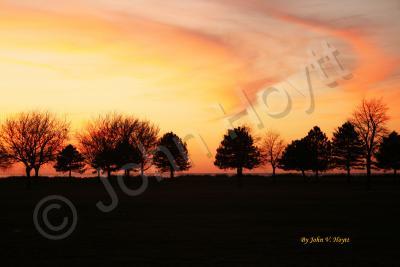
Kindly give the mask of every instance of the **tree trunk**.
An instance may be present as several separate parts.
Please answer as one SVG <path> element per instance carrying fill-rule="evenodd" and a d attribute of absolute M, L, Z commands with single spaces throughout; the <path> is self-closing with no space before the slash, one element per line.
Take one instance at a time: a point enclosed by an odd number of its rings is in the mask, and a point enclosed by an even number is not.
<path fill-rule="evenodd" d="M 31 188 L 31 172 L 32 168 L 28 167 L 27 166 L 25 170 L 26 172 L 27 182 L 26 186 L 28 190 L 29 189 Z"/>
<path fill-rule="evenodd" d="M 174 168 L 172 167 L 170 167 L 170 179 L 173 179 L 174 177 Z"/>
<path fill-rule="evenodd" d="M 238 187 L 242 187 L 242 183 L 243 169 L 242 167 L 238 167 L 237 170 L 237 183 Z"/>
<path fill-rule="evenodd" d="M 35 174 L 35 178 L 38 178 L 39 176 L 39 171 L 40 167 L 36 167 L 34 168 Z"/>
<path fill-rule="evenodd" d="M 273 182 L 274 184 L 276 181 L 276 167 L 272 166 L 273 170 L 272 174 Z"/>
<path fill-rule="evenodd" d="M 305 172 L 306 171 L 302 170 L 301 171 L 303 177 L 303 181 L 306 182 L 306 177 Z"/>
<path fill-rule="evenodd" d="M 110 178 L 111 176 L 111 169 L 109 168 L 107 168 L 107 178 Z"/>
<path fill-rule="evenodd" d="M 143 178 L 144 174 L 144 164 L 145 163 L 141 162 L 141 167 L 140 172 L 141 170 L 141 175 Z"/>
<path fill-rule="evenodd" d="M 130 169 L 126 169 L 125 171 L 124 169 L 124 174 L 123 179 L 125 184 L 128 185 L 130 184 L 131 180 L 128 178 L 130 178 L 130 174 L 131 170 Z"/>
<path fill-rule="evenodd" d="M 26 167 L 26 177 L 29 178 L 31 177 L 31 172 L 32 168 L 28 167 Z"/>
<path fill-rule="evenodd" d="M 371 187 L 371 164 L 372 164 L 371 160 L 371 156 L 369 153 L 367 156 L 366 169 L 367 169 L 366 186 L 368 191 Z"/>
<path fill-rule="evenodd" d="M 69 173 L 69 178 L 73 177 L 72 176 L 72 170 L 70 168 Z"/>
<path fill-rule="evenodd" d="M 351 183 L 351 176 L 350 169 L 351 168 L 347 167 L 347 182 L 350 183 Z"/>
<path fill-rule="evenodd" d="M 318 182 L 319 180 L 319 172 L 318 167 L 315 172 L 316 181 Z"/>

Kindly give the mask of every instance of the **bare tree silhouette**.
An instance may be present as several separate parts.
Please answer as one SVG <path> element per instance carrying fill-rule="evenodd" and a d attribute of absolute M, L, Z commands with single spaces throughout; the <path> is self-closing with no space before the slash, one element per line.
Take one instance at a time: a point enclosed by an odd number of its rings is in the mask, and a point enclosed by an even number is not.
<path fill-rule="evenodd" d="M 149 169 L 153 162 L 152 158 L 153 152 L 156 148 L 158 139 L 159 129 L 157 126 L 148 121 L 140 121 L 138 126 L 134 134 L 134 139 L 136 143 L 137 148 L 140 150 L 139 159 L 141 175 L 144 175 L 144 171 Z"/>
<path fill-rule="evenodd" d="M 6 150 L 3 144 L 1 142 L 0 145 L 0 169 L 5 169 L 9 168 L 12 164 L 12 161 L 10 156 L 8 155 Z"/>
<path fill-rule="evenodd" d="M 367 176 L 367 188 L 370 189 L 371 180 L 371 176 L 372 158 L 378 146 L 380 140 L 387 132 L 385 125 L 389 118 L 387 114 L 388 107 L 383 103 L 382 99 L 374 99 L 368 100 L 364 99 L 361 103 L 356 109 L 353 114 L 352 123 L 355 127 L 360 136 L 364 146 L 364 157 L 366 166 Z"/>
<path fill-rule="evenodd" d="M 285 146 L 284 141 L 281 137 L 280 134 L 272 131 L 268 131 L 270 132 L 267 132 L 262 141 L 261 150 L 263 161 L 265 163 L 267 163 L 271 165 L 272 169 L 272 175 L 275 183 L 275 177 L 276 169 L 278 166 L 278 162 L 284 150 Z"/>
<path fill-rule="evenodd" d="M 55 160 L 55 156 L 62 146 L 67 138 L 69 127 L 68 123 L 59 119 L 54 115 L 48 112 L 24 112 L 7 119 L 1 128 L 0 135 L 0 141 L 3 145 L 6 152 L 10 159 L 14 162 L 21 162 L 25 167 L 27 177 L 31 177 L 32 168 L 35 172 L 35 177 L 39 176 L 40 167 L 45 164 Z"/>
<path fill-rule="evenodd" d="M 112 172 L 121 168 L 124 164 L 133 163 L 139 163 L 134 135 L 135 131 L 139 128 L 140 121 L 132 116 L 125 116 L 114 113 L 98 117 L 98 118 L 88 123 L 84 130 L 76 136 L 80 145 L 80 149 L 84 155 L 87 163 L 95 169 L 100 169 L 107 173 L 107 177 L 110 177 Z M 129 170 L 125 171 L 129 174 Z"/>

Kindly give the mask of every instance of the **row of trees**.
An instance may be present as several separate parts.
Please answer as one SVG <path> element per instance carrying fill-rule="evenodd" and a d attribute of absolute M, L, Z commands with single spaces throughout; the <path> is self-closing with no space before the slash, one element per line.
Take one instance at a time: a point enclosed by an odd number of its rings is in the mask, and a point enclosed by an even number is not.
<path fill-rule="evenodd" d="M 130 116 L 115 114 L 109 114 L 89 122 L 83 130 L 76 135 L 77 147 L 65 144 L 69 137 L 69 123 L 47 112 L 30 112 L 18 114 L 7 119 L 0 127 L 0 168 L 6 168 L 15 163 L 22 163 L 26 170 L 26 174 L 29 178 L 33 169 L 36 177 L 43 165 L 53 162 L 56 170 L 62 172 L 77 172 L 82 173 L 89 167 L 97 171 L 106 173 L 108 177 L 115 171 L 124 170 L 128 177 L 131 171 L 138 171 L 142 174 L 153 165 L 163 172 L 169 172 L 172 178 L 176 171 L 186 170 L 191 167 L 186 144 L 175 134 L 171 132 L 159 137 L 159 128 L 150 122 Z M 353 114 L 352 118 L 334 131 L 332 141 L 316 126 L 304 137 L 286 145 L 278 133 L 269 132 L 258 146 L 247 127 L 239 127 L 228 131 L 217 151 L 214 164 L 221 169 L 237 169 L 237 177 L 241 177 L 244 169 L 251 169 L 267 163 L 272 166 L 274 178 L 276 168 L 299 171 L 305 176 L 305 171 L 313 171 L 318 179 L 319 173 L 334 168 L 345 169 L 349 177 L 352 169 L 366 169 L 369 184 L 372 168 L 393 169 L 395 174 L 400 165 L 400 136 L 394 131 L 389 136 L 385 125 L 388 119 L 386 106 L 381 100 L 373 99 L 363 101 Z"/>
<path fill-rule="evenodd" d="M 345 169 L 349 178 L 352 169 L 366 169 L 368 187 L 370 183 L 371 170 L 373 167 L 396 172 L 400 167 L 400 136 L 395 132 L 388 134 L 386 126 L 388 119 L 386 105 L 380 99 L 363 100 L 360 106 L 355 110 L 351 119 L 338 128 L 333 134 L 333 139 L 329 140 L 324 132 L 317 126 L 311 129 L 305 137 L 293 141 L 286 146 L 278 133 L 268 132 L 259 147 L 255 145 L 255 141 L 246 127 L 239 127 L 228 131 L 218 149 L 214 164 L 221 169 L 237 169 L 237 173 L 240 177 L 244 168 L 251 169 L 266 163 L 271 165 L 274 177 L 276 168 L 300 171 L 305 178 L 305 171 L 313 171 L 318 180 L 319 173 L 334 168 Z"/>
<path fill-rule="evenodd" d="M 77 134 L 78 148 L 71 145 L 64 146 L 69 137 L 69 123 L 59 119 L 49 112 L 30 112 L 18 114 L 8 119 L 0 126 L 0 168 L 6 168 L 15 163 L 22 163 L 26 171 L 26 176 L 30 177 L 33 169 L 37 178 L 39 171 L 43 165 L 53 162 L 56 170 L 62 172 L 69 172 L 70 177 L 72 172 L 82 173 L 86 171 L 86 167 L 89 166 L 98 172 L 103 171 L 109 177 L 113 171 L 124 170 L 127 176 L 132 171 L 140 171 L 142 175 L 152 164 L 163 172 L 169 171 L 172 178 L 175 172 L 191 168 L 186 144 L 175 134 L 171 132 L 166 134 L 159 138 L 159 128 L 150 122 L 138 119 L 132 116 L 126 116 L 118 114 L 110 114 L 98 118 L 88 123 L 84 130 Z"/>

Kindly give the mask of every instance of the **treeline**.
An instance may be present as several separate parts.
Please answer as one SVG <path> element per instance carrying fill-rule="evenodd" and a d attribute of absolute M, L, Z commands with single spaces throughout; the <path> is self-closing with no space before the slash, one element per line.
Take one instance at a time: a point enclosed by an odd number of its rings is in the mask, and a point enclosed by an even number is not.
<path fill-rule="evenodd" d="M 370 100 L 363 100 L 354 112 L 351 119 L 335 130 L 332 140 L 328 139 L 325 133 L 317 126 L 313 127 L 304 138 L 291 141 L 287 146 L 278 133 L 268 132 L 259 145 L 257 146 L 247 127 L 239 127 L 228 131 L 218 149 L 214 164 L 222 169 L 237 169 L 237 176 L 240 177 L 244 169 L 252 169 L 261 165 L 269 164 L 272 168 L 274 178 L 276 168 L 300 172 L 306 178 L 306 171 L 313 171 L 318 180 L 319 173 L 333 169 L 341 169 L 346 170 L 349 182 L 352 169 L 366 169 L 367 187 L 370 186 L 371 169 L 375 168 L 386 170 L 392 170 L 395 176 L 400 166 L 400 136 L 394 131 L 389 134 L 385 123 L 390 119 L 387 115 L 387 107 L 380 98 Z"/>
<path fill-rule="evenodd" d="M 149 121 L 138 119 L 132 116 L 117 114 L 109 114 L 90 121 L 75 137 L 77 144 L 64 146 L 70 138 L 69 123 L 48 112 L 22 112 L 6 119 L 0 126 L 0 168 L 7 168 L 16 163 L 23 163 L 27 177 L 31 177 L 32 170 L 37 178 L 42 165 L 53 163 L 57 172 L 68 172 L 70 177 L 72 172 L 83 173 L 91 169 L 100 176 L 100 172 L 106 173 L 109 178 L 113 172 L 124 170 L 126 177 L 135 170 L 143 175 L 152 165 L 162 172 L 169 172 L 172 178 L 176 171 L 188 170 L 191 166 L 186 143 L 172 131 L 161 136 L 159 128 Z M 253 169 L 262 165 L 271 165 L 275 182 L 276 168 L 288 171 L 300 171 L 305 178 L 307 170 L 314 172 L 317 179 L 320 173 L 333 169 L 345 169 L 349 178 L 352 169 L 366 169 L 368 187 L 372 168 L 397 171 L 400 166 L 400 137 L 395 131 L 389 133 L 386 127 L 388 109 L 381 99 L 364 100 L 355 110 L 351 119 L 336 129 L 330 141 L 326 135 L 318 126 L 313 127 L 305 137 L 285 144 L 279 133 L 269 132 L 257 143 L 246 126 L 228 130 L 217 150 L 214 164 L 221 169 L 236 169 L 240 181 L 244 169 Z"/>
<path fill-rule="evenodd" d="M 330 141 L 325 134 L 318 126 L 313 127 L 304 138 L 291 141 L 287 146 L 278 133 L 268 132 L 258 146 L 247 127 L 239 127 L 228 131 L 218 149 L 214 164 L 221 169 L 237 169 L 237 177 L 241 177 L 243 169 L 252 169 L 261 165 L 269 164 L 272 168 L 274 177 L 276 168 L 301 172 L 304 178 L 307 171 L 313 171 L 317 180 L 320 173 L 332 169 L 341 169 L 346 170 L 349 182 L 352 169 L 366 169 L 367 186 L 370 186 L 371 169 L 375 168 L 394 171 L 394 176 L 400 167 L 400 136 L 394 131 L 389 134 L 385 124 L 389 118 L 387 114 L 388 107 L 379 98 L 371 100 L 363 100 L 354 112 L 351 119 L 336 129 Z"/>
<path fill-rule="evenodd" d="M 42 165 L 55 162 L 54 168 L 60 172 L 68 172 L 70 177 L 72 172 L 84 173 L 89 167 L 99 174 L 102 170 L 109 178 L 113 172 L 123 170 L 128 177 L 131 171 L 140 171 L 142 175 L 152 164 L 163 172 L 170 171 L 170 177 L 174 177 L 174 172 L 186 170 L 191 167 L 186 143 L 173 132 L 166 133 L 159 138 L 159 128 L 150 122 L 133 117 L 117 114 L 108 114 L 91 121 L 84 127 L 82 131 L 76 134 L 77 147 L 70 145 L 64 146 L 69 138 L 69 123 L 48 112 L 23 112 L 6 119 L 0 128 L 0 168 L 7 168 L 16 163 L 21 163 L 25 168 L 27 178 L 31 176 L 31 171 L 37 178 Z"/>

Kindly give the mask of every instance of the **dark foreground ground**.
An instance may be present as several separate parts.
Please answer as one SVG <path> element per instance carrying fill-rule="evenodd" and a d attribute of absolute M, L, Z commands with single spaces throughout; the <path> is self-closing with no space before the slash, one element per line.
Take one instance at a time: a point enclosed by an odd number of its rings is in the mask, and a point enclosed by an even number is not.
<path fill-rule="evenodd" d="M 152 182 L 146 192 L 136 197 L 127 196 L 118 189 L 119 204 L 114 211 L 102 213 L 95 205 L 99 201 L 109 204 L 110 198 L 102 183 L 96 180 L 39 179 L 28 191 L 22 178 L 0 180 L 1 242 L 0 252 L 2 256 L 0 266 L 151 266 L 155 265 L 174 266 L 378 266 L 400 266 L 400 183 L 395 183 L 389 178 L 375 176 L 372 190 L 367 192 L 361 176 L 348 185 L 343 177 L 325 177 L 319 182 L 304 183 L 301 177 L 280 176 L 274 185 L 268 177 L 246 177 L 242 188 L 237 188 L 234 178 L 222 177 L 181 177 L 172 181 Z M 78 218 L 76 229 L 68 238 L 58 241 L 49 240 L 40 235 L 33 224 L 33 212 L 37 202 L 49 195 L 61 195 L 67 197 L 76 207 Z M 67 208 L 49 210 L 49 221 L 55 225 L 60 225 L 62 217 L 72 215 Z M 305 245 L 301 243 L 302 237 L 320 237 L 323 242 Z M 335 237 L 346 238 L 349 243 L 342 244 L 333 242 Z M 130 187 L 135 188 L 135 181 L 130 181 Z M 114 189 L 119 187 L 114 180 Z"/>

